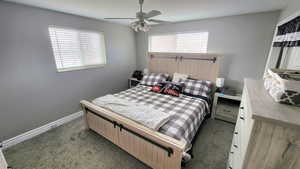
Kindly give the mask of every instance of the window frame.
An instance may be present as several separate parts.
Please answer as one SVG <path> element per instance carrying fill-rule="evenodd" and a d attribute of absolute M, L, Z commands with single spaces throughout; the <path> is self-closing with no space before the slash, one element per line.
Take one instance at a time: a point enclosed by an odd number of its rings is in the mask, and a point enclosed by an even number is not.
<path fill-rule="evenodd" d="M 107 64 L 107 57 L 106 46 L 105 35 L 103 31 L 98 31 L 87 29 L 82 29 L 65 26 L 49 25 L 47 31 L 48 29 L 48 35 L 52 51 L 54 61 L 56 69 L 56 70 L 58 73 L 72 71 L 82 70 L 86 69 L 101 68 L 106 66 Z M 104 47 L 99 46 L 101 47 L 99 48 L 103 48 L 105 56 L 104 61 L 104 63 L 98 64 L 87 65 L 77 66 L 66 68 L 58 68 L 56 62 L 55 56 L 54 54 L 54 50 L 52 45 L 52 41 L 50 35 L 50 28 L 55 28 L 66 29 L 80 32 L 89 33 L 94 33 L 99 34 L 103 36 L 103 41 Z"/>
<path fill-rule="evenodd" d="M 185 34 L 200 33 L 206 33 L 208 34 L 207 43 L 206 52 L 201 52 L 201 53 L 205 54 L 209 53 L 208 50 L 209 40 L 210 32 L 207 30 L 201 30 L 197 31 L 187 31 L 179 32 L 163 33 L 152 33 L 148 35 L 148 52 L 153 52 L 149 50 L 152 48 L 151 47 L 151 37 L 154 36 L 162 36 L 181 34 Z M 175 52 L 170 52 L 173 53 L 183 53 L 181 52 L 177 52 L 173 51 Z M 171 53 L 169 52 L 157 52 L 160 53 Z M 192 53 L 190 54 L 196 53 L 194 52 L 184 52 L 187 53 Z M 197 53 L 199 53 L 199 52 L 195 52 Z"/>

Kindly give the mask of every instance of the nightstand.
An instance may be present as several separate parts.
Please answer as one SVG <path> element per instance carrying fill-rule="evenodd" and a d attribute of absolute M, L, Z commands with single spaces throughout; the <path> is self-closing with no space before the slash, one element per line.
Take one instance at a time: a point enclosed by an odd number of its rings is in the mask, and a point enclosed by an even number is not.
<path fill-rule="evenodd" d="M 128 84 L 129 88 L 131 88 L 137 86 L 140 82 L 141 81 L 135 78 L 129 78 L 128 80 Z"/>
<path fill-rule="evenodd" d="M 241 100 L 241 96 L 240 94 L 238 95 L 232 96 L 234 95 L 229 95 L 217 92 L 214 96 L 213 108 L 212 109 L 212 116 L 213 120 L 214 118 L 222 120 L 233 123 L 236 123 L 238 113 Z"/>
<path fill-rule="evenodd" d="M 3 154 L 2 151 L 2 145 L 0 145 L 0 169 L 7 169 L 8 167 L 8 166 L 5 159 Z"/>

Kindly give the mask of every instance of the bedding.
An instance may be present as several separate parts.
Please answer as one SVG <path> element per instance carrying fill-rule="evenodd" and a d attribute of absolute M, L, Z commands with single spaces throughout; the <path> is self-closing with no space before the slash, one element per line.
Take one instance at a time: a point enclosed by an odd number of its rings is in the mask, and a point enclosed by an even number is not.
<path fill-rule="evenodd" d="M 142 81 L 141 79 L 141 83 L 140 84 L 144 85 L 151 86 L 155 85 L 161 82 L 163 82 L 167 80 L 169 76 L 168 74 L 158 73 L 149 73 L 151 74 L 144 75 Z"/>
<path fill-rule="evenodd" d="M 110 110 L 116 113 L 126 117 L 135 121 L 145 126 L 154 130 L 157 130 L 170 119 L 171 114 L 169 114 L 153 108 L 150 106 L 145 105 L 138 103 L 131 102 L 125 99 L 122 99 L 112 95 L 105 95 L 107 96 L 100 97 L 94 100 L 93 103 L 97 105 Z"/>
<path fill-rule="evenodd" d="M 209 112 L 209 105 L 205 100 L 184 95 L 177 97 L 151 92 L 151 87 L 142 85 L 139 85 L 135 87 L 119 93 L 113 95 L 119 98 L 128 100 L 132 102 L 138 103 L 150 106 L 160 111 L 170 114 L 170 118 L 158 131 L 162 133 L 178 140 L 182 140 L 190 145 L 200 125 L 206 116 Z"/>

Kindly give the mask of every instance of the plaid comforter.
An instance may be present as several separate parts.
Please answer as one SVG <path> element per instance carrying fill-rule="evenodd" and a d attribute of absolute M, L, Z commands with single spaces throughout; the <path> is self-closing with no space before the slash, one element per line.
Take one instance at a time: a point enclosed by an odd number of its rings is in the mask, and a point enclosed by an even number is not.
<path fill-rule="evenodd" d="M 116 94 L 114 96 L 131 101 L 147 105 L 164 112 L 172 114 L 170 120 L 159 129 L 159 132 L 169 136 L 178 140 L 183 140 L 190 144 L 205 116 L 209 111 L 209 106 L 207 102 L 201 99 L 191 97 L 184 95 L 177 97 L 151 92 L 149 86 L 138 85 L 138 86 Z"/>

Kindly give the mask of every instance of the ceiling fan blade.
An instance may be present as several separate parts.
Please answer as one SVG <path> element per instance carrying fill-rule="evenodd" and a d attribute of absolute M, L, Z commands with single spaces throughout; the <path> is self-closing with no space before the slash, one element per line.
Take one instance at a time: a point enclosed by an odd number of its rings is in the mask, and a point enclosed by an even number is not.
<path fill-rule="evenodd" d="M 160 23 L 172 23 L 170 21 L 166 21 L 154 19 L 148 19 L 147 21 L 151 22 Z"/>
<path fill-rule="evenodd" d="M 138 19 L 136 18 L 103 18 L 106 19 Z"/>
<path fill-rule="evenodd" d="M 153 10 L 149 12 L 143 17 L 148 18 L 149 18 L 157 16 L 163 14 L 159 11 L 157 10 Z"/>

